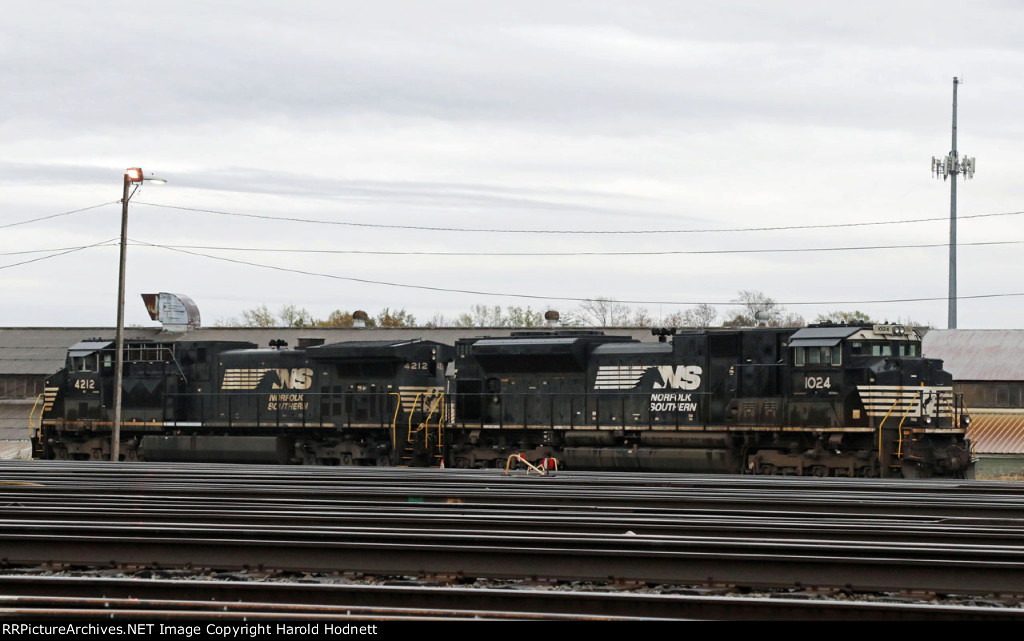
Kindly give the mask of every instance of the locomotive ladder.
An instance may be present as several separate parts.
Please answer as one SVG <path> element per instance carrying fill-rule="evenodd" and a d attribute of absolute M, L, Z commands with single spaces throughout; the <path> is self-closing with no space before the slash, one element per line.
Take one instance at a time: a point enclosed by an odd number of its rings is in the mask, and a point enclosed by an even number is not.
<path fill-rule="evenodd" d="M 918 390 L 910 400 L 901 418 L 897 427 L 897 436 L 893 443 L 895 447 L 891 455 L 892 461 L 888 467 L 893 472 L 902 472 L 902 466 L 903 454 L 902 450 L 903 444 L 902 439 L 903 435 L 902 426 L 917 402 L 918 403 L 922 393 Z M 903 393 L 901 389 L 896 400 L 886 413 L 878 427 L 878 446 L 879 450 L 878 455 L 880 465 L 884 465 L 883 458 L 882 446 L 883 440 L 883 426 L 896 407 L 903 399 Z"/>
<path fill-rule="evenodd" d="M 443 406 L 444 394 L 425 395 L 421 392 L 416 395 L 409 413 L 407 435 L 401 455 L 400 465 L 407 466 L 412 465 L 418 452 L 426 452 L 429 457 L 429 466 L 434 467 L 443 466 L 443 410 L 439 411 Z M 424 417 L 417 426 L 413 428 L 413 420 L 418 408 Z M 437 412 L 436 430 L 432 436 L 431 432 L 431 419 Z M 423 436 L 422 449 L 417 449 L 418 436 L 421 432 Z"/>
<path fill-rule="evenodd" d="M 45 400 L 43 404 L 39 402 L 43 400 L 44 394 L 39 394 L 34 403 L 29 415 L 29 439 L 32 446 L 32 459 L 39 459 L 43 457 L 42 433 L 42 426 L 43 412 L 45 408 Z M 40 408 L 38 422 L 34 421 L 37 406 Z"/>

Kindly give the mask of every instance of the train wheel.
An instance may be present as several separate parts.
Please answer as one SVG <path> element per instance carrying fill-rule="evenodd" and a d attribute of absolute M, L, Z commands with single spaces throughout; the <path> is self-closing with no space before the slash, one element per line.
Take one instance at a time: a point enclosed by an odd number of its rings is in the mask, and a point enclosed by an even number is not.
<path fill-rule="evenodd" d="M 829 476 L 829 468 L 823 465 L 816 465 L 810 467 L 810 475 L 817 477 L 825 477 Z"/>

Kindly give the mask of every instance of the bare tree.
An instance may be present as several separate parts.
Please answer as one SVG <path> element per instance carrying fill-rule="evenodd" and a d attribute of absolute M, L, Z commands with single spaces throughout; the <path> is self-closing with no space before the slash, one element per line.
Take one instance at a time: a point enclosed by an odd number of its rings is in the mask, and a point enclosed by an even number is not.
<path fill-rule="evenodd" d="M 577 307 L 577 312 L 585 324 L 601 327 L 617 327 L 629 325 L 632 312 L 630 306 L 602 297 L 586 300 Z"/>
<path fill-rule="evenodd" d="M 777 327 L 798 327 L 806 324 L 802 316 L 798 314 L 786 314 L 785 307 L 781 306 L 774 299 L 759 291 L 753 291 L 741 290 L 732 302 L 740 305 L 739 309 L 734 312 L 733 316 L 723 322 L 723 327 L 752 327 L 758 325 L 760 321 L 764 321 L 768 326 Z"/>
<path fill-rule="evenodd" d="M 713 326 L 718 316 L 717 310 L 712 305 L 706 304 L 699 304 L 699 305 L 689 308 L 681 312 L 676 312 L 668 316 L 664 319 L 663 324 L 667 326 L 681 327 L 704 328 Z"/>
<path fill-rule="evenodd" d="M 433 316 L 425 323 L 424 327 L 430 328 L 457 327 L 457 321 L 453 320 L 439 312 L 435 312 Z"/>

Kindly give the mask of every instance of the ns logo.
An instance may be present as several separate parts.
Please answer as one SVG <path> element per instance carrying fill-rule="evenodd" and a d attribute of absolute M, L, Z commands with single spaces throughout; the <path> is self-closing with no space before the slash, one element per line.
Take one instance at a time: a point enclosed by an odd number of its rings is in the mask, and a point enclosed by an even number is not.
<path fill-rule="evenodd" d="M 653 389 L 666 389 L 695 390 L 700 387 L 702 370 L 701 366 L 676 366 L 667 365 L 663 366 L 657 366 L 657 370 L 661 376 L 662 382 L 653 382 Z"/>
<path fill-rule="evenodd" d="M 294 368 L 292 369 L 278 369 L 272 370 L 277 374 L 278 382 L 273 383 L 272 389 L 287 389 L 300 390 L 309 389 L 313 382 L 313 371 L 309 368 Z"/>

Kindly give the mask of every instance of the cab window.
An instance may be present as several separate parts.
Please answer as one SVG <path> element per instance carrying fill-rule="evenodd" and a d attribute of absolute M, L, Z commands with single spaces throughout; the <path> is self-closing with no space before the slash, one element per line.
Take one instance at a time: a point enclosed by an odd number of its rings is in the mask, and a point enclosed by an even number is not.
<path fill-rule="evenodd" d="M 837 366 L 841 365 L 841 346 L 833 347 L 795 347 L 794 362 L 795 366 L 814 365 L 826 365 Z"/>

